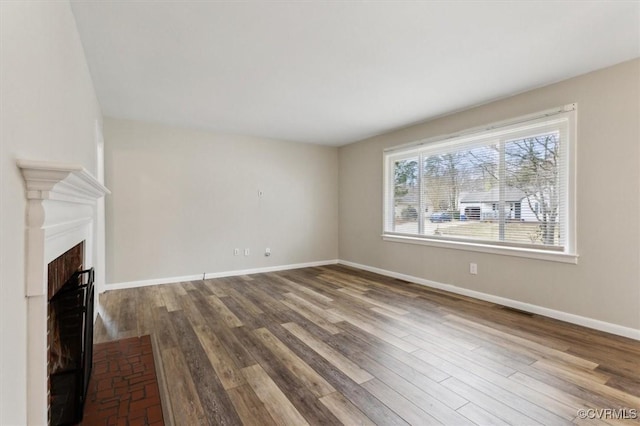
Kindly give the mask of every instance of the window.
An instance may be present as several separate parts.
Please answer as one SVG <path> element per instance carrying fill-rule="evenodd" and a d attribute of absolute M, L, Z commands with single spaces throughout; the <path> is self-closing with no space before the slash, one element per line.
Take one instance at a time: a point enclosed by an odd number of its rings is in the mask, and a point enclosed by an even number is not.
<path fill-rule="evenodd" d="M 564 107 L 454 135 L 432 139 L 385 151 L 384 239 L 408 242 L 572 262 L 576 260 L 574 238 L 574 147 L 576 105 L 571 104 Z"/>

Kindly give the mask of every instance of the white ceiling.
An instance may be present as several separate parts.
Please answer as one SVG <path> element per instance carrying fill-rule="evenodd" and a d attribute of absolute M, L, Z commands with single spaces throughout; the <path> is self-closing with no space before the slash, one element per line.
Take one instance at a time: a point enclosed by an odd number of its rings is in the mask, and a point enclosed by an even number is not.
<path fill-rule="evenodd" d="M 514 1 L 421 1 L 319 1 L 249 2 L 191 1 L 76 1 L 71 3 L 104 115 L 301 142 L 341 145 L 464 108 L 588 72 L 640 56 L 640 2 Z"/>

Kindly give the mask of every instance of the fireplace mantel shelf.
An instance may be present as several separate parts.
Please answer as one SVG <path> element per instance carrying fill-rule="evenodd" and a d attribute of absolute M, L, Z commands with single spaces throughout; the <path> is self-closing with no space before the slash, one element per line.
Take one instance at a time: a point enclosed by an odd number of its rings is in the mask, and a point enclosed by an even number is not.
<path fill-rule="evenodd" d="M 82 166 L 73 164 L 43 161 L 18 160 L 17 165 L 21 170 L 26 183 L 27 198 L 31 200 L 54 200 L 81 203 L 91 203 L 110 192 Z"/>

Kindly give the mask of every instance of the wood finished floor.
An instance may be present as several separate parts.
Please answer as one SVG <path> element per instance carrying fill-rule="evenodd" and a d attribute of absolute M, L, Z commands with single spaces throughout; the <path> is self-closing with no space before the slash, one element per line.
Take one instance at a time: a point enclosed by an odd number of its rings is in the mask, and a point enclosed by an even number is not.
<path fill-rule="evenodd" d="M 100 298 L 100 315 L 96 328 L 96 342 L 152 333 L 167 394 L 169 416 L 179 425 L 257 425 L 404 424 L 493 425 L 636 424 L 638 419 L 581 419 L 578 415 L 580 409 L 613 409 L 640 410 L 640 342 L 509 309 L 493 304 L 429 288 L 338 265 L 106 292 Z"/>

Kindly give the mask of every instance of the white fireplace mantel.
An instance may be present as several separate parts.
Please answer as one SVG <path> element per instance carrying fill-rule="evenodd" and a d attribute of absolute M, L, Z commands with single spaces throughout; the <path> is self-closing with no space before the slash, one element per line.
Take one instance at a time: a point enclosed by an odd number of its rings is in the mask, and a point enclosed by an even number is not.
<path fill-rule="evenodd" d="M 95 236 L 96 205 L 98 199 L 111 192 L 80 165 L 42 161 L 17 160 L 17 165 L 21 170 L 26 185 L 27 213 L 26 269 L 27 327 L 28 354 L 27 358 L 28 384 L 27 404 L 29 425 L 42 425 L 48 423 L 48 391 L 47 387 L 48 369 L 47 325 L 48 293 L 48 264 L 53 260 L 80 242 L 85 241 L 85 251 L 83 265 L 87 268 L 94 265 L 93 252 Z"/>
<path fill-rule="evenodd" d="M 31 200 L 54 200 L 88 204 L 94 204 L 96 200 L 111 192 L 80 165 L 43 161 L 18 160 L 17 164 L 21 170 L 27 186 L 27 198 Z"/>

